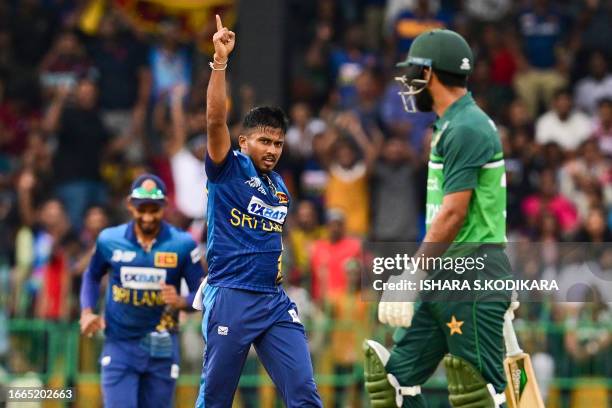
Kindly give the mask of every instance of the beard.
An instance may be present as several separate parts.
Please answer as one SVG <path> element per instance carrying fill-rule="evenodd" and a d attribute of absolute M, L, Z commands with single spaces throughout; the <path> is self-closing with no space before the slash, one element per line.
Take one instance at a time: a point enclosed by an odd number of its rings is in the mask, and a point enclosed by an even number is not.
<path fill-rule="evenodd" d="M 160 224 L 156 222 L 145 223 L 141 221 L 136 221 L 141 232 L 147 236 L 152 235 L 156 233 L 158 229 Z"/>
<path fill-rule="evenodd" d="M 431 112 L 433 109 L 433 104 L 434 102 L 430 90 L 426 88 L 414 96 L 415 100 L 415 105 L 418 111 L 423 112 Z"/>

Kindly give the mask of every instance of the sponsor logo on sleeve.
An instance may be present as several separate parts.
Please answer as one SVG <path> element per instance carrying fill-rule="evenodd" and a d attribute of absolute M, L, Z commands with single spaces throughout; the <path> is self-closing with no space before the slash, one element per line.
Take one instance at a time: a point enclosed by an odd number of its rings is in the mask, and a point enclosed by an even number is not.
<path fill-rule="evenodd" d="M 440 187 L 438 183 L 438 179 L 434 177 L 432 177 L 427 179 L 427 190 L 430 191 L 436 191 L 440 190 Z"/>
<path fill-rule="evenodd" d="M 291 318 L 292 318 L 292 322 L 299 323 L 301 324 L 301 322 L 299 318 L 296 310 L 294 309 L 290 309 L 288 312 Z"/>
<path fill-rule="evenodd" d="M 218 334 L 223 336 L 227 336 L 229 332 L 229 328 L 226 326 L 218 326 Z"/>
<path fill-rule="evenodd" d="M 177 379 L 179 376 L 180 369 L 178 364 L 172 364 L 170 373 L 170 377 L 173 379 Z"/>
<path fill-rule="evenodd" d="M 199 262 L 202 256 L 202 251 L 200 247 L 198 246 L 197 245 L 190 253 L 191 260 L 194 264 L 198 262 Z"/>
<path fill-rule="evenodd" d="M 135 258 L 137 254 L 133 251 L 125 251 L 117 249 L 113 251 L 111 261 L 114 262 L 122 262 L 127 263 L 132 262 Z"/>
<path fill-rule="evenodd" d="M 245 184 L 249 185 L 249 187 L 254 188 L 258 191 L 264 195 L 267 195 L 265 189 L 262 184 L 263 184 L 260 178 L 256 176 L 254 176 L 249 179 L 245 181 Z"/>
<path fill-rule="evenodd" d="M 253 195 L 248 205 L 248 212 L 251 214 L 262 217 L 275 222 L 282 224 L 284 223 L 287 212 L 287 206 L 272 206 L 267 204 L 260 199 L 254 196 Z"/>
<path fill-rule="evenodd" d="M 165 281 L 167 273 L 165 269 L 152 268 L 148 267 L 133 267 L 121 266 L 120 273 L 121 283 L 123 288 L 143 290 L 160 290 L 160 282 Z"/>
<path fill-rule="evenodd" d="M 178 254 L 174 252 L 155 252 L 154 265 L 157 267 L 164 267 L 173 268 L 177 267 L 178 263 Z"/>

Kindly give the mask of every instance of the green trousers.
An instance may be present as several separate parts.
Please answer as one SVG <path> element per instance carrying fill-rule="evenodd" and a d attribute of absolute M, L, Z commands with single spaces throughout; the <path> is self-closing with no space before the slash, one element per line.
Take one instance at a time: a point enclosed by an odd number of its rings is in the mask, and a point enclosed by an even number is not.
<path fill-rule="evenodd" d="M 503 363 L 505 355 L 503 332 L 504 315 L 509 305 L 510 293 L 495 293 L 494 301 L 489 301 L 492 293 L 480 292 L 465 300 L 453 301 L 420 302 L 415 305 L 415 311 L 410 328 L 398 328 L 393 336 L 394 344 L 385 370 L 394 375 L 402 386 L 411 386 L 422 385 L 434 372 L 445 355 L 449 353 L 467 360 L 480 371 L 486 381 L 492 384 L 498 393 L 504 392 L 506 385 Z M 503 250 L 498 248 L 489 248 L 481 250 L 486 252 L 486 269 L 478 272 L 477 279 L 506 279 L 510 277 L 510 264 Z M 425 399 L 421 396 L 404 398 L 403 407 L 409 408 L 426 407 Z"/>

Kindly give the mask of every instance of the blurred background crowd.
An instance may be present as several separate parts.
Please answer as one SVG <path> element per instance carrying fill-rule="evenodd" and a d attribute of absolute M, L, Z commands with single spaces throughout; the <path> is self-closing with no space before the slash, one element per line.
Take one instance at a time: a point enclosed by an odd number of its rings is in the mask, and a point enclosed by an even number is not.
<path fill-rule="evenodd" d="M 228 65 L 230 127 L 233 138 L 239 134 L 241 117 L 256 104 L 280 104 L 291 118 L 284 152 L 278 168 L 292 194 L 291 215 L 285 229 L 285 284 L 309 328 L 315 367 L 327 406 L 362 406 L 360 341 L 372 332 L 382 338 L 390 333 L 376 324 L 374 303 L 361 302 L 359 276 L 363 269 L 363 248 L 367 241 L 416 242 L 424 236 L 424 202 L 432 113 L 406 114 L 398 94 L 394 63 L 404 58 L 413 39 L 423 31 L 446 26 L 461 33 L 472 46 L 477 62 L 468 86 L 478 104 L 493 118 L 502 136 L 507 170 L 509 240 L 533 255 L 517 265 L 531 276 L 575 280 L 577 275 L 599 276 L 570 304 L 560 304 L 549 298 L 522 305 L 516 326 L 537 367 L 549 406 L 611 406 L 612 372 L 612 254 L 603 244 L 612 240 L 612 2 L 603 0 L 462 0 L 288 0 L 272 3 L 284 8 L 281 93 L 275 100 L 257 93 L 262 85 L 241 81 Z M 235 1 L 91 0 L 12 0 L 0 2 L 0 379 L 35 370 L 48 382 L 54 355 L 39 351 L 50 343 L 50 330 L 76 331 L 80 280 L 100 229 L 126 220 L 125 200 L 131 180 L 145 170 L 158 174 L 170 188 L 169 222 L 186 229 L 205 247 L 205 97 L 215 12 L 236 30 L 238 46 L 246 35 L 257 44 L 257 32 L 245 32 Z M 245 406 L 261 406 L 274 399 L 255 360 L 248 362 L 239 400 Z M 195 386 L 202 358 L 197 316 L 185 317 L 185 367 L 191 367 Z M 588 272 L 564 262 L 560 242 L 588 242 L 600 249 L 590 254 L 594 264 Z M 96 346 L 83 341 L 76 358 L 77 372 L 96 372 Z M 260 59 L 243 62 L 252 66 L 266 63 L 266 44 L 260 44 Z M 445 406 L 443 390 L 437 406 Z M 66 381 L 76 384 L 79 375 Z"/>

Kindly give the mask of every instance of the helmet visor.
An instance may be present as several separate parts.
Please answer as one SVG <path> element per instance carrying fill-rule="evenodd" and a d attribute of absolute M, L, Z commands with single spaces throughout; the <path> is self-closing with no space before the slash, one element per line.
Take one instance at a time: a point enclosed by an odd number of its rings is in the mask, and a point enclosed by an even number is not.
<path fill-rule="evenodd" d="M 402 100 L 405 110 L 410 113 L 417 112 L 414 96 L 415 95 L 423 91 L 426 87 L 430 77 L 425 73 L 425 69 L 429 66 L 421 65 L 408 64 L 404 70 L 404 75 L 394 79 L 400 83 L 400 90 L 398 93 Z"/>

